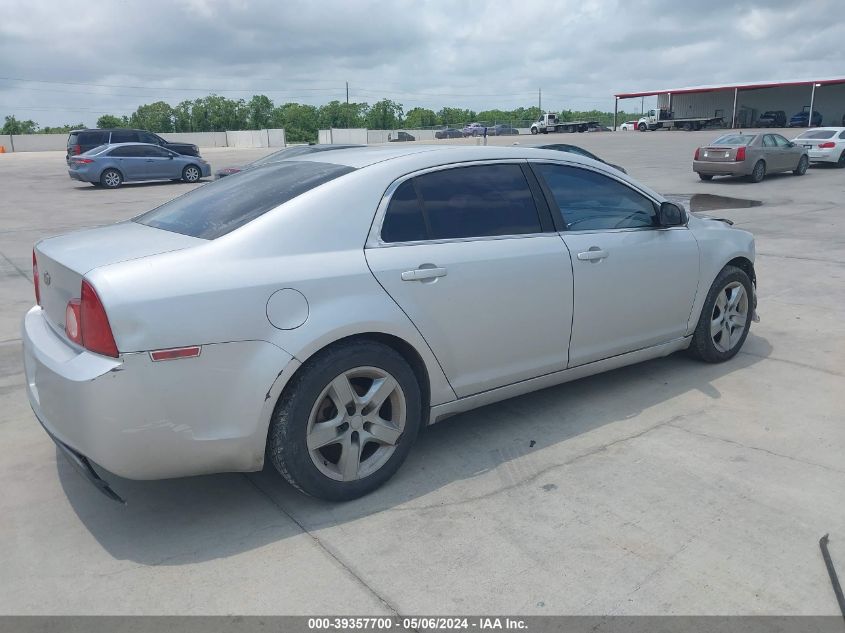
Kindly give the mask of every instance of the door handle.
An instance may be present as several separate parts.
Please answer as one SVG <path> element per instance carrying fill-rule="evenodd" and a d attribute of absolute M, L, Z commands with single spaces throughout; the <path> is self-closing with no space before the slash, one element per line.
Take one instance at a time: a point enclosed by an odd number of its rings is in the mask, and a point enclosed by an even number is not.
<path fill-rule="evenodd" d="M 606 251 L 594 247 L 587 251 L 578 253 L 577 256 L 578 259 L 584 261 L 596 261 L 607 258 L 610 254 Z"/>
<path fill-rule="evenodd" d="M 421 281 L 447 276 L 447 271 L 445 268 L 437 267 L 428 267 L 402 272 L 400 278 L 404 281 Z"/>

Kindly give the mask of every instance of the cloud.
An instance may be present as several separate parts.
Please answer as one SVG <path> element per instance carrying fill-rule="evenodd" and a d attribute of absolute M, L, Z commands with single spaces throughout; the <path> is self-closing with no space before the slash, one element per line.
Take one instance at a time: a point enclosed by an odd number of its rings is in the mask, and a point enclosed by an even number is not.
<path fill-rule="evenodd" d="M 91 125 L 101 113 L 130 114 L 138 105 L 161 99 L 173 103 L 205 95 L 208 88 L 233 98 L 265 93 L 277 103 L 292 101 L 317 104 L 345 97 L 345 81 L 350 81 L 350 98 L 371 103 L 385 96 L 411 107 L 509 108 L 536 103 L 538 87 L 543 89 L 545 108 L 612 109 L 613 92 L 700 84 L 833 75 L 843 72 L 837 45 L 845 35 L 836 0 L 814 0 L 811 10 L 790 0 L 741 1 L 714 0 L 707 5 L 676 0 L 536 2 L 493 0 L 484 3 L 396 0 L 375 1 L 306 0 L 189 0 L 185 2 L 117 0 L 107 3 L 7 0 L 0 28 L 0 76 L 68 83 L 72 85 L 0 80 L 0 113 L 35 119 L 43 125 L 83 121 Z"/>

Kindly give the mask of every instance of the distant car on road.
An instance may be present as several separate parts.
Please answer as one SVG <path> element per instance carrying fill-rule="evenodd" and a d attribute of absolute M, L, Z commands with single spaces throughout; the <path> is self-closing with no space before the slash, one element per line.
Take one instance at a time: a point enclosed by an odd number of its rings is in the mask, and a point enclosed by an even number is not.
<path fill-rule="evenodd" d="M 87 129 L 73 130 L 68 134 L 66 160 L 69 165 L 71 156 L 82 154 L 102 145 L 124 143 L 147 143 L 164 147 L 179 154 L 194 156 L 199 156 L 199 148 L 193 144 L 187 143 L 169 142 L 156 134 L 144 130 L 134 129 L 114 128 L 116 129 Z"/>
<path fill-rule="evenodd" d="M 776 111 L 766 111 L 758 118 L 757 127 L 786 127 L 787 121 L 785 112 L 781 110 Z"/>
<path fill-rule="evenodd" d="M 285 148 L 267 155 L 243 166 L 233 166 L 222 168 L 215 173 L 215 179 L 219 179 L 242 171 L 246 169 L 303 155 L 318 152 L 343 149 L 355 147 L 364 147 L 363 145 L 343 144 L 311 144 L 309 145 L 297 145 Z"/>
<path fill-rule="evenodd" d="M 802 111 L 793 115 L 790 118 L 788 127 L 808 127 L 809 111 L 809 106 L 804 106 Z M 817 111 L 813 109 L 812 118 L 812 126 L 821 126 L 822 122 L 822 115 Z"/>
<path fill-rule="evenodd" d="M 389 138 L 390 142 L 405 142 L 414 141 L 417 139 L 412 135 L 403 131 L 399 131 L 394 138 Z"/>
<path fill-rule="evenodd" d="M 841 167 L 845 167 L 845 126 L 842 127 L 832 127 L 816 128 L 805 131 L 793 140 L 796 145 L 803 146 L 808 152 L 810 162 L 819 162 L 834 163 Z"/>
<path fill-rule="evenodd" d="M 498 124 L 488 129 L 488 135 L 496 136 L 509 135 L 519 135 L 519 131 L 515 128 L 508 125 Z"/>
<path fill-rule="evenodd" d="M 479 136 L 483 136 L 485 132 L 486 127 L 478 123 L 470 123 L 461 130 L 464 137 L 474 136 L 473 137 Z"/>
<path fill-rule="evenodd" d="M 100 146 L 80 155 L 71 157 L 68 172 L 71 179 L 87 182 L 97 186 L 113 189 L 128 181 L 180 180 L 190 183 L 198 182 L 202 178 L 210 175 L 210 165 L 199 156 L 185 156 L 157 145 L 141 143 L 120 143 Z"/>
<path fill-rule="evenodd" d="M 626 121 L 619 126 L 620 131 L 628 131 L 637 130 L 638 121 Z"/>
<path fill-rule="evenodd" d="M 627 171 L 623 167 L 608 162 L 585 149 L 575 145 L 569 144 L 544 144 L 546 145 L 535 146 L 539 149 L 546 149 L 566 152 L 575 154 L 595 160 L 611 167 L 623 173 L 627 174 Z"/>
<path fill-rule="evenodd" d="M 714 140 L 710 145 L 697 148 L 694 155 L 693 169 L 702 180 L 711 180 L 715 175 L 738 176 L 745 176 L 752 182 L 761 182 L 768 173 L 791 171 L 798 176 L 804 175 L 809 165 L 808 150 L 778 134 L 771 133 L 759 134 L 728 133 Z"/>
<path fill-rule="evenodd" d="M 462 138 L 464 135 L 462 131 L 455 128 L 448 128 L 448 127 L 443 129 L 435 131 L 435 139 L 445 139 Z"/>

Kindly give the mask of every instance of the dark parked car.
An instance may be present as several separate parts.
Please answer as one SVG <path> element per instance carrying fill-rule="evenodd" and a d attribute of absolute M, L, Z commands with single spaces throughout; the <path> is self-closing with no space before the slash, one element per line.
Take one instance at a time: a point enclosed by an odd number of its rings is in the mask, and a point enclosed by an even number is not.
<path fill-rule="evenodd" d="M 242 171 L 246 169 L 291 158 L 302 155 L 319 152 L 357 147 L 364 147 L 363 145 L 321 144 L 312 144 L 308 145 L 298 145 L 285 148 L 267 155 L 254 161 L 242 166 L 232 166 L 220 169 L 215 174 L 215 179 L 222 178 Z"/>
<path fill-rule="evenodd" d="M 517 129 L 507 125 L 502 124 L 498 124 L 488 129 L 488 134 L 493 136 L 510 135 L 519 135 L 519 131 Z"/>
<path fill-rule="evenodd" d="M 789 127 L 808 127 L 809 111 L 809 106 L 804 106 L 802 111 L 793 115 L 790 118 L 789 123 Z M 822 126 L 822 115 L 817 111 L 813 109 L 812 120 L 812 126 Z"/>
<path fill-rule="evenodd" d="M 416 139 L 414 136 L 406 132 L 401 131 L 397 133 L 395 138 L 389 138 L 389 142 L 398 142 L 415 141 Z"/>
<path fill-rule="evenodd" d="M 575 145 L 567 144 L 545 144 L 547 145 L 535 146 L 539 149 L 547 149 L 572 153 L 592 159 L 607 165 L 623 173 L 627 174 L 627 171 L 622 167 L 608 162 L 604 160 L 585 149 Z"/>
<path fill-rule="evenodd" d="M 202 178 L 210 175 L 210 165 L 200 157 L 182 155 L 154 144 L 138 143 L 124 143 L 113 145 L 104 145 L 70 158 L 68 173 L 71 179 L 90 183 L 94 185 L 112 189 L 119 187 L 123 182 L 131 181 L 171 180 L 195 183 Z"/>
<path fill-rule="evenodd" d="M 199 149 L 196 145 L 187 143 L 169 142 L 156 134 L 143 130 L 118 128 L 120 129 L 85 129 L 70 131 L 67 143 L 66 161 L 69 165 L 71 156 L 82 154 L 101 145 L 121 143 L 147 143 L 164 147 L 176 153 L 191 156 L 199 156 Z"/>
<path fill-rule="evenodd" d="M 435 132 L 435 139 L 444 139 L 463 138 L 463 132 L 455 128 L 447 128 L 442 129 Z"/>
<path fill-rule="evenodd" d="M 787 123 L 786 115 L 784 111 L 766 111 L 758 118 L 757 125 L 759 127 L 785 127 Z"/>

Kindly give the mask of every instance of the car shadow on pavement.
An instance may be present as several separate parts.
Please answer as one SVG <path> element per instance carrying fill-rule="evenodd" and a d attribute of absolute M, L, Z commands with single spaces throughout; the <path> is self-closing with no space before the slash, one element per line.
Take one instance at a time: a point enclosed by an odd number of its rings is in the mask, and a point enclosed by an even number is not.
<path fill-rule="evenodd" d="M 770 355 L 772 349 L 767 340 L 750 333 L 744 352 L 725 364 L 703 364 L 681 353 L 553 387 L 464 413 L 425 429 L 401 470 L 381 488 L 364 498 L 344 503 L 331 503 L 304 496 L 286 483 L 269 464 L 259 473 L 214 475 L 161 481 L 129 481 L 104 472 L 104 476 L 127 501 L 125 506 L 108 500 L 78 474 L 63 457 L 57 454 L 59 480 L 75 513 L 101 546 L 116 558 L 146 565 L 181 565 L 223 558 L 314 530 L 350 522 L 385 511 L 460 502 L 533 482 L 541 470 L 562 465 L 593 450 L 584 435 L 607 425 L 620 424 L 594 441 L 600 443 L 621 441 L 662 423 L 640 418 L 642 413 L 684 395 L 693 395 L 705 410 L 722 396 L 715 383 L 735 372 L 747 369 Z M 542 451 L 544 456 L 535 462 L 531 454 Z M 685 405 L 688 414 L 695 405 Z"/>

